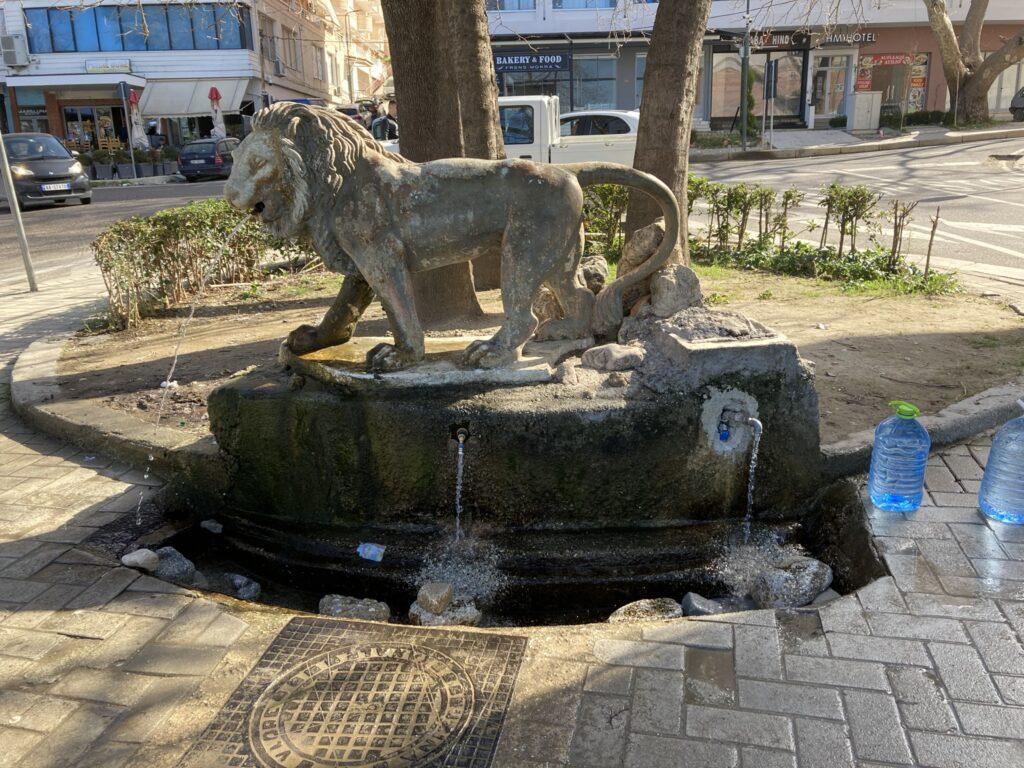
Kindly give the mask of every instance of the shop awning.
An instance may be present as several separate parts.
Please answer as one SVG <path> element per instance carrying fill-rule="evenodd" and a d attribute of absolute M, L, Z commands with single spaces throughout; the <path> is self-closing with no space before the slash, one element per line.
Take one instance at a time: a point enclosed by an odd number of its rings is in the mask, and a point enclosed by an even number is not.
<path fill-rule="evenodd" d="M 54 87 L 67 88 L 77 86 L 108 86 L 115 87 L 122 81 L 127 83 L 130 87 L 139 89 L 147 87 L 146 77 L 124 73 L 80 74 L 37 75 L 13 75 L 9 73 L 6 78 L 7 87 Z"/>
<path fill-rule="evenodd" d="M 221 108 L 224 113 L 237 112 L 244 98 L 249 82 L 249 78 L 220 78 L 222 79 L 180 80 L 150 80 L 141 96 L 140 109 L 143 116 L 150 117 L 179 117 L 202 116 L 210 114 L 210 103 L 208 95 L 212 86 L 221 93 Z"/>

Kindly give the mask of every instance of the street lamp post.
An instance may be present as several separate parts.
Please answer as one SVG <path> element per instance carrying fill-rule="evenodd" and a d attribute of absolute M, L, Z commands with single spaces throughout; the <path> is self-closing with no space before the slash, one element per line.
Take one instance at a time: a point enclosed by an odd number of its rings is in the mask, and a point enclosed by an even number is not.
<path fill-rule="evenodd" d="M 37 292 L 38 288 L 28 242 L 23 223 L 5 145 L 0 134 L 0 171 L 3 177 L 3 182 L 7 190 L 8 204 L 12 215 L 22 254 L 23 263 L 31 292 Z"/>

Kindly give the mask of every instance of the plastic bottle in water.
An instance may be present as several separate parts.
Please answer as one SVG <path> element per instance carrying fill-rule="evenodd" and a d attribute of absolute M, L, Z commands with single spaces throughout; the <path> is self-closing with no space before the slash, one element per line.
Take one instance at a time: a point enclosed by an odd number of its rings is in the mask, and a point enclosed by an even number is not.
<path fill-rule="evenodd" d="M 919 507 L 923 497 L 925 471 L 931 443 L 927 430 L 917 421 L 920 411 L 915 405 L 901 401 L 889 402 L 896 414 L 882 421 L 875 430 L 869 478 L 869 493 L 874 506 L 886 511 L 911 512 Z"/>
<path fill-rule="evenodd" d="M 986 516 L 1005 523 L 1024 524 L 1024 415 L 1006 423 L 995 436 L 979 493 L 979 506 Z M 1024 409 L 1024 399 L 1017 402 Z"/>

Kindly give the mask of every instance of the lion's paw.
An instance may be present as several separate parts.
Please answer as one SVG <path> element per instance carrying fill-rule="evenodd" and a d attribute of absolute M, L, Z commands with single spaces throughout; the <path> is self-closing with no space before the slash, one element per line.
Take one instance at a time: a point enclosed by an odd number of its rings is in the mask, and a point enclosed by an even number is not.
<path fill-rule="evenodd" d="M 396 371 L 406 367 L 410 362 L 407 356 L 402 354 L 398 348 L 391 344 L 381 343 L 372 348 L 367 354 L 367 368 L 370 372 L 381 373 Z"/>
<path fill-rule="evenodd" d="M 492 369 L 509 365 L 515 362 L 517 358 L 516 352 L 499 346 L 493 342 L 478 340 L 469 345 L 463 353 L 463 363 L 465 367 L 474 368 Z"/>
<path fill-rule="evenodd" d="M 318 326 L 303 324 L 291 332 L 287 337 L 286 344 L 293 353 L 298 354 L 304 354 L 321 348 Z"/>

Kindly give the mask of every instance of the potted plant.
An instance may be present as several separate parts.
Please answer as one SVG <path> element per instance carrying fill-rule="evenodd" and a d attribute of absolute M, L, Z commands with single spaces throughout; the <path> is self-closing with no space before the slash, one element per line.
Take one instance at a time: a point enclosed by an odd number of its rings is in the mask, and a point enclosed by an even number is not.
<path fill-rule="evenodd" d="M 110 151 L 105 149 L 99 149 L 92 154 L 93 175 L 95 179 L 104 180 L 110 180 L 113 176 L 113 159 Z"/>
<path fill-rule="evenodd" d="M 151 177 L 155 175 L 155 171 L 153 161 L 153 151 L 144 149 L 136 149 L 135 152 L 136 165 L 138 169 L 138 177 Z"/>
<path fill-rule="evenodd" d="M 118 149 L 113 153 L 113 157 L 117 170 L 117 175 L 119 179 L 124 180 L 135 178 L 135 170 L 132 164 L 132 157 L 130 152 L 125 149 Z"/>
<path fill-rule="evenodd" d="M 167 144 L 162 148 L 161 152 L 163 157 L 164 171 L 164 175 L 172 175 L 178 173 L 178 159 L 181 151 L 173 145 Z"/>

